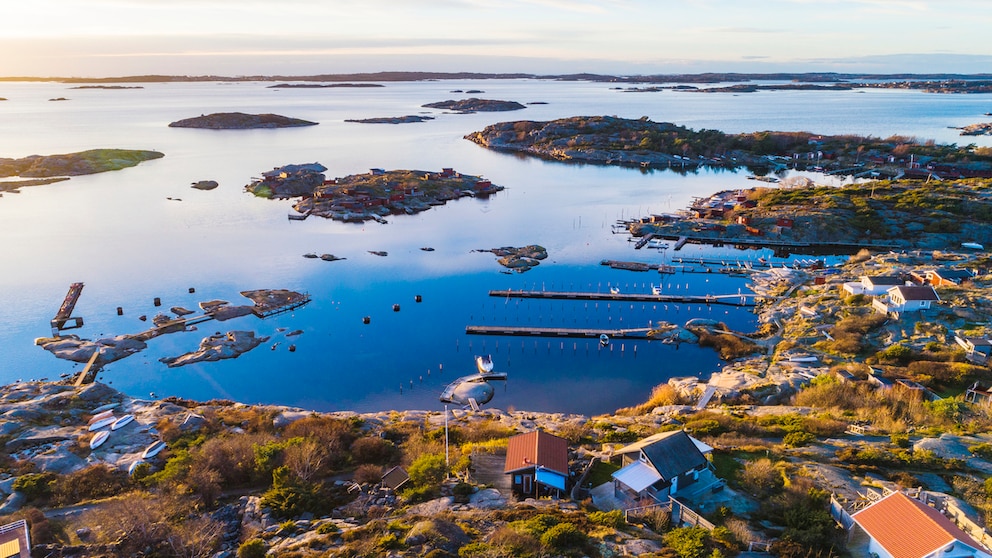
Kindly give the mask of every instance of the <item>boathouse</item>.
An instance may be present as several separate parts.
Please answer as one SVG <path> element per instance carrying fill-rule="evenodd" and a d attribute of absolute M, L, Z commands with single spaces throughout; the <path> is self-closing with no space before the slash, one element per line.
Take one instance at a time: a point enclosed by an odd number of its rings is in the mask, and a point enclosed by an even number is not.
<path fill-rule="evenodd" d="M 560 496 L 565 493 L 569 477 L 568 460 L 568 441 L 564 439 L 541 430 L 537 430 L 509 438 L 504 469 L 504 474 L 511 475 L 511 486 L 513 494 L 522 497 Z"/>

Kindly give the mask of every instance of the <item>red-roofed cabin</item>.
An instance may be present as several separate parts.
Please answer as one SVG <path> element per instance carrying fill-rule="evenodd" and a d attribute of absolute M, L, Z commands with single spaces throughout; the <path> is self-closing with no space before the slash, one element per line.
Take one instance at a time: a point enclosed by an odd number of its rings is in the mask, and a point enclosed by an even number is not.
<path fill-rule="evenodd" d="M 792 228 L 794 225 L 794 220 L 790 218 L 778 218 L 776 221 L 776 225 L 780 227 Z"/>
<path fill-rule="evenodd" d="M 895 492 L 851 516 L 857 528 L 869 538 L 867 551 L 876 556 L 891 558 L 992 558 L 988 550 L 936 509 L 901 492 Z"/>
<path fill-rule="evenodd" d="M 474 188 L 477 190 L 482 190 L 487 189 L 492 187 L 492 184 L 490 180 L 480 180 L 475 183 Z"/>
<path fill-rule="evenodd" d="M 446 178 L 454 177 L 455 173 L 454 169 L 450 168 L 443 168 L 441 173 L 441 177 Z"/>
<path fill-rule="evenodd" d="M 395 193 L 389 196 L 389 201 L 392 202 L 403 201 L 405 198 L 405 194 L 401 193 Z"/>
<path fill-rule="evenodd" d="M 569 477 L 568 460 L 568 441 L 538 429 L 531 432 L 511 437 L 508 442 L 504 473 L 511 475 L 511 486 L 514 494 L 525 497 L 560 496 L 566 491 Z"/>

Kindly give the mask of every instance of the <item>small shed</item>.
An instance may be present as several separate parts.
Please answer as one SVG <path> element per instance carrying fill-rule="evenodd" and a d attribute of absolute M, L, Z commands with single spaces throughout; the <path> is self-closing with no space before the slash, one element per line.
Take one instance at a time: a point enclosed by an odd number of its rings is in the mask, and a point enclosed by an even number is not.
<path fill-rule="evenodd" d="M 395 490 L 399 489 L 403 485 L 411 479 L 405 469 L 399 466 L 395 466 L 387 471 L 381 478 L 381 484 L 385 487 Z"/>

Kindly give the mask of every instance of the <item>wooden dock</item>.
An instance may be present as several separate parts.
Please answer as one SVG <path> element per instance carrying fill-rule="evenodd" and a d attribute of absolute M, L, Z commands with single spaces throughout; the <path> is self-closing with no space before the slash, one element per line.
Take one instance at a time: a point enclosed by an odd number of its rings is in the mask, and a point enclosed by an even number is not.
<path fill-rule="evenodd" d="M 84 326 L 82 317 L 72 317 L 71 315 L 80 297 L 84 284 L 80 282 L 71 284 L 64 300 L 59 309 L 50 323 L 53 331 L 53 335 L 57 335 L 58 331 L 65 329 L 72 329 Z M 74 321 L 73 325 L 66 325 L 70 321 Z"/>
<path fill-rule="evenodd" d="M 536 327 L 499 326 L 478 326 L 468 325 L 465 334 L 486 335 L 519 336 L 548 337 L 589 338 L 598 338 L 603 334 L 612 338 L 645 338 L 651 328 L 613 329 L 595 329 Z"/>
<path fill-rule="evenodd" d="M 753 300 L 757 295 L 749 293 L 726 295 L 680 295 L 637 293 L 615 293 L 548 291 L 499 290 L 490 290 L 489 295 L 493 297 L 509 298 L 542 299 L 583 300 L 628 302 L 658 302 L 663 303 L 712 304 L 748 307 L 753 306 Z M 747 299 L 753 299 L 750 304 Z"/>
<path fill-rule="evenodd" d="M 682 236 L 667 234 L 657 234 L 654 236 L 669 240 L 677 240 L 674 250 L 680 250 L 686 243 L 715 245 L 719 246 L 726 245 L 749 247 L 765 247 L 774 249 L 791 250 L 805 249 L 825 253 L 855 253 L 859 250 L 864 248 L 876 250 L 889 250 L 902 248 L 894 244 L 872 243 L 826 242 L 805 242 L 775 239 L 770 239 L 766 237 L 738 237 Z"/>
<path fill-rule="evenodd" d="M 641 249 L 651 241 L 654 237 L 654 233 L 648 233 L 638 240 L 635 245 L 635 249 Z"/>

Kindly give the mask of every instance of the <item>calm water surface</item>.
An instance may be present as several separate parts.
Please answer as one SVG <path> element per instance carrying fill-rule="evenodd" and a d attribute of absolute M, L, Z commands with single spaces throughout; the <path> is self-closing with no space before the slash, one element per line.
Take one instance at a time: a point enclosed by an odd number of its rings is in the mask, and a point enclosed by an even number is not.
<path fill-rule="evenodd" d="M 680 209 L 694 196 L 750 185 L 745 172 L 703 171 L 687 174 L 562 164 L 489 152 L 461 138 L 496 121 L 610 114 L 726 131 L 791 130 L 883 136 L 898 134 L 944 142 L 990 144 L 988 138 L 962 138 L 946 127 L 976 123 L 992 105 L 989 95 L 930 95 L 907 91 L 829 92 L 766 92 L 751 94 L 621 93 L 604 84 L 510 81 L 391 83 L 376 89 L 270 89 L 259 83 L 150 84 L 135 90 L 75 90 L 59 84 L 0 83 L 0 152 L 3 158 L 107 147 L 160 150 L 166 157 L 121 171 L 81 177 L 0 197 L 0 381 L 58 376 L 81 368 L 33 346 L 34 338 L 50 334 L 48 323 L 72 282 L 87 283 L 74 315 L 84 316 L 87 326 L 73 332 L 87 339 L 145 330 L 138 316 L 216 298 L 244 304 L 239 290 L 284 287 L 311 293 L 314 302 L 298 311 L 265 320 L 245 317 L 151 340 L 148 350 L 105 367 L 102 379 L 131 394 L 215 398 L 293 405 L 320 410 L 442 407 L 436 396 L 449 380 L 474 371 L 474 355 L 488 352 L 511 379 L 497 390 L 492 406 L 594 414 L 641 402 L 653 386 L 679 375 L 705 375 L 721 367 L 712 351 L 645 341 L 616 341 L 605 351 L 590 341 L 467 336 L 465 325 L 501 324 L 570 327 L 643 327 L 660 319 L 680 323 L 693 317 L 716 318 L 744 331 L 754 326 L 754 315 L 743 309 L 704 306 L 520 301 L 489 298 L 489 289 L 521 288 L 648 292 L 655 283 L 672 292 L 727 294 L 746 288 L 742 279 L 694 274 L 668 276 L 612 270 L 597 264 L 607 258 L 660 263 L 673 255 L 647 249 L 635 252 L 625 236 L 610 234 L 617 219 Z M 486 177 L 508 189 L 488 199 L 463 199 L 418 215 L 391 217 L 388 224 L 345 224 L 313 218 L 303 222 L 287 221 L 291 202 L 256 199 L 242 191 L 252 177 L 279 165 L 317 161 L 326 166 L 329 178 L 363 172 L 369 168 L 439 170 L 442 166 Z M 238 359 L 169 369 L 157 359 L 194 350 L 206 334 L 236 329 L 253 330 L 272 339 Z M 321 122 L 309 128 L 245 131 L 170 129 L 168 122 L 223 111 L 269 112 Z M 425 103 L 464 96 L 454 89 L 482 89 L 484 98 L 547 102 L 517 112 L 456 115 L 420 107 Z M 535 243 L 546 246 L 551 257 L 529 273 L 505 275 L 492 256 L 473 249 Z M 423 113 L 437 118 L 420 124 L 374 125 L 343 122 L 347 119 Z M 687 247 L 680 255 L 755 258 L 771 254 Z M 306 252 L 331 253 L 348 259 L 332 263 L 301 258 Z M 193 181 L 215 179 L 222 186 L 206 193 L 188 188 Z M 389 251 L 385 258 L 368 254 L 369 249 Z M 303 335 L 286 339 L 285 332 L 299 329 Z"/>

